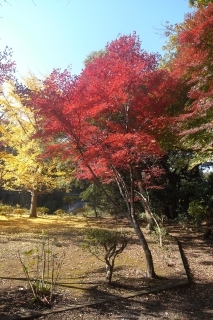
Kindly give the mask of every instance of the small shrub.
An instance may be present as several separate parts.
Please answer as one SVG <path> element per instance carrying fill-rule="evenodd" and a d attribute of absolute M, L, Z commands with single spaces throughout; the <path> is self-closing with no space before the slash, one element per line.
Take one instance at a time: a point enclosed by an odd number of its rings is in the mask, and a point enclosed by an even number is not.
<path fill-rule="evenodd" d="M 25 209 L 17 208 L 13 210 L 12 213 L 14 215 L 20 215 L 21 216 L 27 212 L 27 210 Z"/>
<path fill-rule="evenodd" d="M 55 213 L 52 214 L 59 216 L 63 216 L 65 213 L 66 212 L 62 209 L 59 209 L 53 212 Z"/>
<path fill-rule="evenodd" d="M 189 217 L 195 227 L 199 227 L 204 221 L 209 221 L 211 220 L 211 216 L 210 212 L 209 207 L 205 205 L 202 201 L 196 200 L 190 202 L 188 210 Z"/>
<path fill-rule="evenodd" d="M 156 242 L 157 243 L 162 247 L 163 245 L 163 239 L 164 241 L 167 235 L 168 235 L 167 231 L 165 227 L 161 226 L 159 228 L 155 226 L 154 228 L 155 229 L 151 231 L 151 235 Z"/>
<path fill-rule="evenodd" d="M 9 216 L 12 212 L 14 209 L 15 208 L 9 205 L 0 204 L 0 215 L 2 215 Z"/>
<path fill-rule="evenodd" d="M 145 212 L 141 212 L 139 213 L 138 214 L 138 220 L 140 221 L 147 222 L 147 218 Z"/>
<path fill-rule="evenodd" d="M 38 207 L 37 209 L 37 213 L 41 215 L 45 215 L 49 214 L 49 209 L 46 207 Z"/>
<path fill-rule="evenodd" d="M 105 262 L 106 268 L 106 279 L 108 280 L 108 284 L 111 284 L 112 276 L 114 269 L 115 260 L 118 255 L 121 254 L 127 245 L 128 240 L 127 235 L 122 232 L 116 231 L 111 231 L 104 229 L 88 229 L 85 234 L 85 240 L 83 248 L 86 249 L 100 260 Z"/>

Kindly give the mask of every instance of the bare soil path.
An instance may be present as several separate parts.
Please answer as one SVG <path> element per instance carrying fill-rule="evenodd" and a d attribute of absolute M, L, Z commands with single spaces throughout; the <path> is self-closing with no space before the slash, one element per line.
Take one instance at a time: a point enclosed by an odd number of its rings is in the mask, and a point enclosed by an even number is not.
<path fill-rule="evenodd" d="M 154 243 L 152 238 L 149 239 L 153 252 L 157 273 L 168 279 L 163 281 L 146 281 L 144 274 L 143 255 L 137 240 L 133 236 L 131 242 L 127 247 L 126 252 L 121 255 L 117 262 L 114 278 L 114 287 L 108 288 L 105 284 L 104 269 L 101 263 L 88 253 L 82 251 L 81 244 L 84 229 L 97 223 L 93 220 L 77 219 L 45 219 L 31 220 L 24 218 L 0 219 L 0 319 L 4 320 L 10 315 L 15 314 L 26 315 L 29 310 L 43 311 L 42 307 L 33 305 L 29 290 L 26 289 L 26 282 L 22 280 L 23 274 L 17 258 L 17 249 L 24 250 L 38 243 L 38 234 L 43 230 L 57 237 L 62 243 L 67 253 L 60 285 L 52 310 L 69 306 L 75 304 L 92 301 L 102 298 L 123 296 L 134 291 L 153 287 L 166 283 L 171 284 L 180 280 L 180 271 L 177 262 L 177 253 L 172 249 L 169 240 L 163 250 Z M 213 239 L 203 240 L 203 233 L 188 232 L 179 226 L 173 224 L 168 227 L 170 233 L 179 239 L 183 251 L 183 255 L 190 279 L 190 287 L 182 288 L 131 298 L 117 300 L 105 303 L 42 316 L 38 319 L 53 320 L 79 319 L 90 320 L 97 319 L 148 320 L 155 319 L 184 320 L 213 319 Z M 103 220 L 97 225 L 110 228 L 115 225 L 115 220 Z M 128 222 L 122 221 L 122 227 L 128 229 Z M 12 279 L 17 277 L 19 280 Z"/>

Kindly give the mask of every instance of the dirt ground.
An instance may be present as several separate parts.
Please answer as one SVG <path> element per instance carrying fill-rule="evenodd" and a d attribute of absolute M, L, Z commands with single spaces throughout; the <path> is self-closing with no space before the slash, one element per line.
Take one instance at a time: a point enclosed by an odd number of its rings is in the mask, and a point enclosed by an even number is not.
<path fill-rule="evenodd" d="M 154 288 L 162 285 L 176 283 L 181 280 L 181 271 L 178 262 L 178 247 L 173 245 L 172 240 L 166 239 L 163 249 L 158 246 L 154 238 L 147 235 L 153 255 L 156 272 L 162 279 L 148 281 L 145 276 L 146 269 L 143 252 L 137 239 L 129 228 L 128 222 L 124 219 L 118 222 L 111 219 L 102 219 L 98 221 L 94 219 L 76 218 L 45 217 L 38 219 L 28 219 L 24 217 L 0 217 L 0 223 L 1 227 L 0 232 L 0 319 L 15 319 L 10 317 L 15 314 L 25 317 L 32 311 L 44 312 L 67 308 L 81 304 L 87 304 L 102 299 L 107 299 L 111 301 L 90 306 L 86 305 L 80 308 L 40 316 L 39 319 L 51 320 L 80 319 L 88 320 L 97 319 L 147 320 L 156 319 L 187 320 L 213 319 L 213 242 L 211 238 L 204 240 L 203 233 L 196 233 L 190 230 L 186 230 L 173 223 L 167 226 L 170 233 L 179 239 L 183 252 L 183 256 L 187 269 L 190 281 L 190 287 L 168 290 L 153 294 L 139 295 L 128 299 L 118 298 L 140 290 Z M 38 246 L 41 241 L 41 232 L 46 233 L 51 237 L 56 237 L 58 242 L 62 244 L 61 250 L 65 250 L 66 255 L 62 269 L 53 304 L 48 308 L 34 303 L 26 282 L 17 252 L 22 252 Z M 131 240 L 125 250 L 116 261 L 115 271 L 113 277 L 113 286 L 109 287 L 106 283 L 103 263 L 90 254 L 82 250 L 83 233 L 86 228 L 97 226 L 111 229 L 117 225 L 130 232 Z M 31 316 L 27 319 L 38 318 Z"/>

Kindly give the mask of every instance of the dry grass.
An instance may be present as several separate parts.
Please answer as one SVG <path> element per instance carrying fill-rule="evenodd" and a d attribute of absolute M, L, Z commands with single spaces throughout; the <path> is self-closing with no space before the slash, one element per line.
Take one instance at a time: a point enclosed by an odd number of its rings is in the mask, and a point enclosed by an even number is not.
<path fill-rule="evenodd" d="M 146 265 L 144 255 L 140 244 L 129 224 L 127 220 L 115 220 L 111 218 L 106 218 L 100 219 L 70 216 L 59 217 L 55 216 L 45 216 L 35 219 L 31 219 L 26 216 L 19 217 L 15 216 L 5 217 L 0 215 L 0 276 L 2 279 L 2 287 L 6 288 L 26 284 L 23 280 L 18 281 L 11 278 L 23 278 L 24 276 L 17 254 L 18 249 L 21 252 L 34 248 L 41 242 L 40 236 L 43 231 L 51 237 L 56 237 L 62 245 L 62 250 L 65 250 L 66 256 L 65 261 L 63 265 L 59 282 L 61 289 L 70 291 L 75 298 L 79 299 L 79 295 L 86 300 L 91 293 L 91 289 L 99 288 L 106 294 L 124 294 L 136 289 L 141 289 L 149 285 L 156 285 L 156 282 L 147 282 L 145 278 Z M 83 235 L 86 228 L 94 228 L 121 229 L 130 232 L 131 240 L 122 254 L 117 258 L 113 281 L 118 284 L 118 288 L 108 288 L 105 284 L 105 264 L 89 253 L 82 250 Z M 175 269 L 176 258 L 175 254 L 168 245 L 162 249 L 154 242 L 152 238 L 149 238 L 149 242 L 153 255 L 156 271 L 159 276 L 173 279 L 177 279 L 179 270 Z M 171 260 L 174 267 L 170 268 Z"/>

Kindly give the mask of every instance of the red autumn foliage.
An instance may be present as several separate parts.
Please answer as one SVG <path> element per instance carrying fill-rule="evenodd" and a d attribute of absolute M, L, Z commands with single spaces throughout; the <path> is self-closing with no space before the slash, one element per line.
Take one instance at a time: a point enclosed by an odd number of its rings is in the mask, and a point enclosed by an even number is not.
<path fill-rule="evenodd" d="M 78 163 L 78 173 L 80 177 L 91 179 L 94 174 L 106 182 L 114 179 L 113 167 L 117 170 L 128 170 L 129 165 L 137 166 L 146 159 L 152 157 L 158 157 L 163 153 L 159 143 L 162 132 L 170 119 L 167 114 L 167 108 L 176 100 L 175 82 L 166 70 L 157 69 L 158 56 L 141 50 L 139 38 L 134 34 L 129 36 L 123 36 L 110 43 L 106 47 L 106 53 L 87 64 L 85 68 L 78 77 L 72 77 L 68 71 L 55 70 L 44 82 L 44 88 L 40 93 L 32 95 L 32 101 L 44 118 L 44 138 L 51 140 L 49 151 L 54 152 L 60 152 L 65 157 L 71 157 Z M 60 134 L 66 138 L 60 139 Z M 55 135 L 55 140 L 51 139 Z"/>
<path fill-rule="evenodd" d="M 182 130 L 181 134 L 189 139 L 190 134 L 192 138 L 196 134 L 196 144 L 193 139 L 194 148 L 202 148 L 212 142 L 206 138 L 203 140 L 201 132 L 206 133 L 212 131 L 212 106 L 213 84 L 213 30 L 213 4 L 210 4 L 206 7 L 201 7 L 194 13 L 186 17 L 180 32 L 177 38 L 178 42 L 176 58 L 172 61 L 171 68 L 173 75 L 179 79 L 190 88 L 188 94 L 189 101 L 184 113 L 180 115 L 179 120 L 182 125 Z"/>
<path fill-rule="evenodd" d="M 127 216 L 140 240 L 145 253 L 147 264 L 147 275 L 151 278 L 156 276 L 154 270 L 152 256 L 136 218 L 135 203 L 139 196 L 145 210 L 150 219 L 153 219 L 146 188 L 153 187 L 153 181 L 162 173 L 162 169 L 157 165 L 156 159 L 163 154 L 160 144 L 165 129 L 171 121 L 168 112 L 169 107 L 177 98 L 176 81 L 171 78 L 168 71 L 157 69 L 158 56 L 147 53 L 140 48 L 140 42 L 137 36 L 135 34 L 128 36 L 123 36 L 108 44 L 105 54 L 87 63 L 85 68 L 78 77 L 72 77 L 68 71 L 55 70 L 44 82 L 42 91 L 31 94 L 31 102 L 42 117 L 41 130 L 39 135 L 48 141 L 48 153 L 56 153 L 64 158 L 72 159 L 77 165 L 77 176 L 86 179 L 94 179 L 100 186 L 99 181 L 105 182 L 116 181 L 118 188 L 127 208 Z"/>

